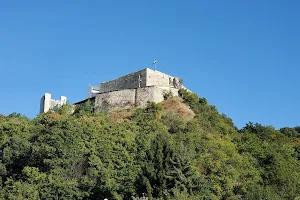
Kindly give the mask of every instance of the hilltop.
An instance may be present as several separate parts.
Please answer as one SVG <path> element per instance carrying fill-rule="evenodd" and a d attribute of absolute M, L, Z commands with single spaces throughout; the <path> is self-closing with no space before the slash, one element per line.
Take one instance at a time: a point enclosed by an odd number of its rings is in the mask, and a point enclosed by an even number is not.
<path fill-rule="evenodd" d="M 125 109 L 94 113 L 93 106 L 90 101 L 77 105 L 74 110 L 72 105 L 66 104 L 51 111 L 41 114 L 31 121 L 25 116 L 14 113 L 8 116 L 0 116 L 0 199 L 105 199 L 180 199 L 226 199 L 230 200 L 239 199 L 300 199 L 300 127 L 275 130 L 273 127 L 250 123 L 240 130 L 235 127 L 231 119 L 224 114 L 220 114 L 215 106 L 209 104 L 205 98 L 200 98 L 194 93 L 180 89 L 181 98 L 169 96 L 159 103 L 149 102 L 145 108 L 132 107 Z"/>

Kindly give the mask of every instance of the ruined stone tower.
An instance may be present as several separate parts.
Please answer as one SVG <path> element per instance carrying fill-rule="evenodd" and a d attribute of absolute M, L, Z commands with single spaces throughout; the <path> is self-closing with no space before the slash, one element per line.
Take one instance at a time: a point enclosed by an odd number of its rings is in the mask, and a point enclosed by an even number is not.
<path fill-rule="evenodd" d="M 43 113 L 48 112 L 48 111 L 60 106 L 64 105 L 67 101 L 67 97 L 63 96 L 60 97 L 60 100 L 55 100 L 51 99 L 51 94 L 47 93 L 45 93 L 41 99 L 40 106 L 40 113 Z"/>

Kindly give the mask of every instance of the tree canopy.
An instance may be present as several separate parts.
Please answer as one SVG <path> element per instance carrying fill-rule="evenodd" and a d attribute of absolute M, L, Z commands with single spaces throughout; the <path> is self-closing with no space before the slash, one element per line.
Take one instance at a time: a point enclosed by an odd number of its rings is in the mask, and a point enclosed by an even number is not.
<path fill-rule="evenodd" d="M 199 199 L 207 200 L 216 199 L 232 200 L 243 199 L 300 199 L 300 127 L 287 127 L 277 130 L 273 127 L 250 122 L 243 128 L 239 130 L 235 127 L 231 119 L 217 111 L 216 107 L 208 104 L 207 100 L 185 90 L 181 90 L 182 100 L 172 98 L 165 100 L 170 102 L 183 101 L 195 115 L 192 119 L 184 117 L 182 113 L 166 108 L 163 104 L 149 103 L 146 109 L 137 108 L 109 113 L 93 113 L 90 102 L 75 108 L 68 104 L 53 111 L 41 114 L 34 119 L 30 119 L 18 113 L 13 113 L 7 116 L 0 115 L 0 199 L 11 200 L 33 200 L 46 199 L 65 200 L 132 199 Z"/>

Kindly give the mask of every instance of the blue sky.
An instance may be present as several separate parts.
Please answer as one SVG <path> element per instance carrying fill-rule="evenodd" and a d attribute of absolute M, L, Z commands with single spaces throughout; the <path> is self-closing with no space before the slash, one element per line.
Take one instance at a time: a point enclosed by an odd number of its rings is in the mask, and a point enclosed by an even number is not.
<path fill-rule="evenodd" d="M 55 99 L 64 94 L 72 104 L 86 97 L 89 82 L 94 85 L 146 67 L 151 67 L 152 60 L 158 60 L 157 66 L 161 71 L 183 78 L 186 87 L 197 93 L 200 97 L 206 97 L 209 103 L 217 106 L 218 110 L 232 118 L 237 127 L 241 128 L 249 121 L 279 127 L 300 125 L 299 116 L 300 111 L 299 98 L 300 81 L 299 77 L 300 69 L 300 1 L 294 0 L 285 1 L 279 0 L 244 0 L 209 1 L 193 0 L 186 1 L 166 0 L 162 1 L 156 0 L 116 1 L 112 0 L 94 1 L 29 1 L 17 1 L 13 0 L 0 2 L 0 113 L 7 115 L 12 112 L 18 112 L 34 118 L 38 113 L 40 98 L 46 92 L 51 93 Z"/>

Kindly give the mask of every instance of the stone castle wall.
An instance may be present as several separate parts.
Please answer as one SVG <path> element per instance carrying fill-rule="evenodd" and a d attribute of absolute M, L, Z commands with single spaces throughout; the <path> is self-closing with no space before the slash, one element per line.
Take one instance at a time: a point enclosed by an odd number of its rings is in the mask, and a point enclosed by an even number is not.
<path fill-rule="evenodd" d="M 128 89 L 126 90 L 116 91 L 99 94 L 96 95 L 95 99 L 95 103 L 94 108 L 95 112 L 104 112 L 121 109 L 121 108 L 126 109 L 127 109 L 135 105 L 135 89 Z"/>
<path fill-rule="evenodd" d="M 116 79 L 111 81 L 105 82 L 100 84 L 100 88 L 99 93 L 109 92 L 114 91 L 120 90 L 129 89 L 141 88 L 149 86 L 161 86 L 166 87 L 173 86 L 173 77 L 170 76 L 166 74 L 156 70 L 152 70 L 148 68 L 141 70 Z"/>
<path fill-rule="evenodd" d="M 173 78 L 175 78 L 171 76 L 156 70 L 152 70 L 147 68 L 147 81 L 146 85 L 149 86 L 153 86 L 172 87 L 173 85 Z"/>
<path fill-rule="evenodd" d="M 105 82 L 100 84 L 100 89 L 99 91 L 100 93 L 113 91 L 127 89 L 131 89 L 138 88 L 139 86 L 139 77 L 141 81 L 140 83 L 140 87 L 146 87 L 147 74 L 146 76 L 147 70 L 145 69 L 142 70 L 138 71 L 116 79 L 111 81 Z"/>
<path fill-rule="evenodd" d="M 178 77 L 173 77 L 167 74 L 161 72 L 157 70 L 146 68 L 138 71 L 107 82 L 101 83 L 99 88 L 94 87 L 90 86 L 88 92 L 88 99 L 75 103 L 75 105 L 79 105 L 85 103 L 89 99 L 94 107 L 95 112 L 104 112 L 116 110 L 121 109 L 127 109 L 134 106 L 137 107 L 146 107 L 149 101 L 158 103 L 164 100 L 164 93 L 168 92 L 172 92 L 174 96 L 178 96 L 178 90 L 183 87 L 180 82 Z M 51 94 L 46 93 L 41 99 L 41 103 L 40 112 L 46 112 L 54 108 L 62 105 L 66 103 L 66 97 L 62 96 L 60 100 L 55 100 L 51 99 Z"/>
<path fill-rule="evenodd" d="M 97 94 L 95 98 L 94 104 L 95 112 L 104 112 L 117 110 L 122 109 L 127 109 L 133 107 L 139 107 L 143 108 L 147 106 L 148 101 L 157 103 L 163 101 L 165 92 L 170 91 L 173 93 L 173 96 L 178 96 L 178 89 L 167 87 L 158 87 L 153 86 L 149 87 L 140 88 L 132 89 L 127 89 L 123 90 Z"/>

